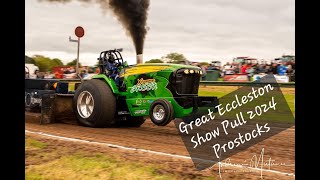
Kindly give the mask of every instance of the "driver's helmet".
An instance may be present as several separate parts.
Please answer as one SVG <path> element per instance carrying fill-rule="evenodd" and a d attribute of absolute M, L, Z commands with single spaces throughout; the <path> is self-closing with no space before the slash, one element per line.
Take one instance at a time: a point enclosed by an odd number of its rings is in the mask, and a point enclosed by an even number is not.
<path fill-rule="evenodd" d="M 109 63 L 114 63 L 115 62 L 115 58 L 113 54 L 110 53 L 110 55 L 109 53 L 107 58 Z"/>

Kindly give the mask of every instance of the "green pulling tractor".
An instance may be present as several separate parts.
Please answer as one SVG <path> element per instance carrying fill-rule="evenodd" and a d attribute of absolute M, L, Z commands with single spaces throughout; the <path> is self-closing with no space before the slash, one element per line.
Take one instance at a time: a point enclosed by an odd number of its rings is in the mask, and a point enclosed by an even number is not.
<path fill-rule="evenodd" d="M 115 50 L 109 50 L 101 53 L 99 58 L 100 74 L 93 76 L 91 80 L 86 81 L 80 85 L 75 92 L 73 103 L 73 111 L 75 112 L 77 120 L 83 125 L 93 127 L 99 127 L 110 126 L 121 122 L 130 126 L 139 126 L 145 121 L 144 116 L 150 116 L 151 121 L 155 124 L 161 126 L 165 126 L 173 119 L 186 117 L 195 111 L 200 106 L 208 106 L 217 104 L 217 97 L 198 97 L 198 90 L 202 72 L 200 68 L 194 66 L 175 64 L 139 64 L 131 67 L 126 65 L 119 51 Z"/>
<path fill-rule="evenodd" d="M 72 110 L 78 122 L 83 126 L 96 127 L 110 127 L 118 125 L 138 127 L 144 123 L 145 119 L 144 117 L 149 116 L 152 122 L 159 126 L 165 126 L 172 120 L 176 118 L 186 118 L 193 114 L 195 114 L 200 107 L 214 108 L 218 103 L 217 97 L 202 97 L 198 96 L 199 85 L 202 72 L 200 68 L 195 66 L 176 64 L 153 63 L 147 64 L 140 64 L 129 66 L 124 61 L 119 51 L 115 50 L 102 51 L 98 59 L 99 63 L 100 73 L 94 76 L 90 80 L 86 80 L 76 86 L 72 102 Z M 59 86 L 59 81 L 54 83 L 55 87 Z"/>

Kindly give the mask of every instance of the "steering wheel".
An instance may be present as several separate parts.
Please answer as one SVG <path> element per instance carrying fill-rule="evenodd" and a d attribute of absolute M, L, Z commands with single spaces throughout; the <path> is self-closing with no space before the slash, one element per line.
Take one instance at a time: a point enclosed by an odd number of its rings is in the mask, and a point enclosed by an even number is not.
<path fill-rule="evenodd" d="M 121 66 L 121 62 L 117 63 L 116 61 L 115 65 L 116 67 L 120 67 Z"/>

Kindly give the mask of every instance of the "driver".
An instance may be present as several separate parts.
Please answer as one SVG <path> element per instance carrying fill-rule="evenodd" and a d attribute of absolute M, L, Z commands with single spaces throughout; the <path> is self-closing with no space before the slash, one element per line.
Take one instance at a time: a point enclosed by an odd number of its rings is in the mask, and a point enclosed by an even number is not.
<path fill-rule="evenodd" d="M 115 58 L 113 54 L 108 54 L 107 67 L 108 71 L 109 71 L 108 75 L 113 79 L 114 79 L 115 83 L 119 86 L 119 72 L 118 74 L 119 69 L 119 65 L 115 60 Z"/>

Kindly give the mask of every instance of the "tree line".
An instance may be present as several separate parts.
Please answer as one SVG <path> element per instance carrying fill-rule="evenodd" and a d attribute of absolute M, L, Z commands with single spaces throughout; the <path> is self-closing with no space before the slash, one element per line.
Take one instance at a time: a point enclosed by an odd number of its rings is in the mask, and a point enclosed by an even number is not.
<path fill-rule="evenodd" d="M 76 66 L 76 59 L 66 64 L 63 63 L 61 59 L 55 58 L 52 59 L 48 57 L 46 57 L 42 55 L 35 55 L 31 57 L 25 55 L 25 63 L 32 64 L 34 64 L 39 67 L 39 71 L 42 72 L 52 71 L 52 69 L 56 66 Z M 167 63 L 184 64 L 189 64 L 190 62 L 183 54 L 175 52 L 172 52 L 160 58 L 162 59 L 151 59 L 145 62 L 146 63 L 164 63 L 163 59 L 164 61 L 165 59 Z M 206 62 L 201 62 L 198 64 L 203 65 L 207 65 L 210 63 Z M 79 66 L 81 66 L 81 63 L 79 63 Z M 97 62 L 96 67 L 98 64 Z"/>
<path fill-rule="evenodd" d="M 42 72 L 52 71 L 53 68 L 57 66 L 76 66 L 76 59 L 72 61 L 67 63 L 68 64 L 64 64 L 61 59 L 55 58 L 52 59 L 48 57 L 46 57 L 42 55 L 36 55 L 32 57 L 25 55 L 25 63 L 29 64 L 33 64 L 39 67 L 39 71 Z M 81 66 L 80 62 L 79 65 L 80 66 Z"/>
<path fill-rule="evenodd" d="M 190 64 L 190 62 L 184 55 L 179 53 L 173 52 L 174 53 L 170 53 L 165 56 L 161 57 L 161 59 L 152 59 L 148 61 L 144 62 L 147 63 L 164 63 L 163 59 L 164 61 L 165 59 L 167 63 L 184 64 Z M 207 62 L 199 62 L 200 65 L 209 65 L 209 63 Z"/>

